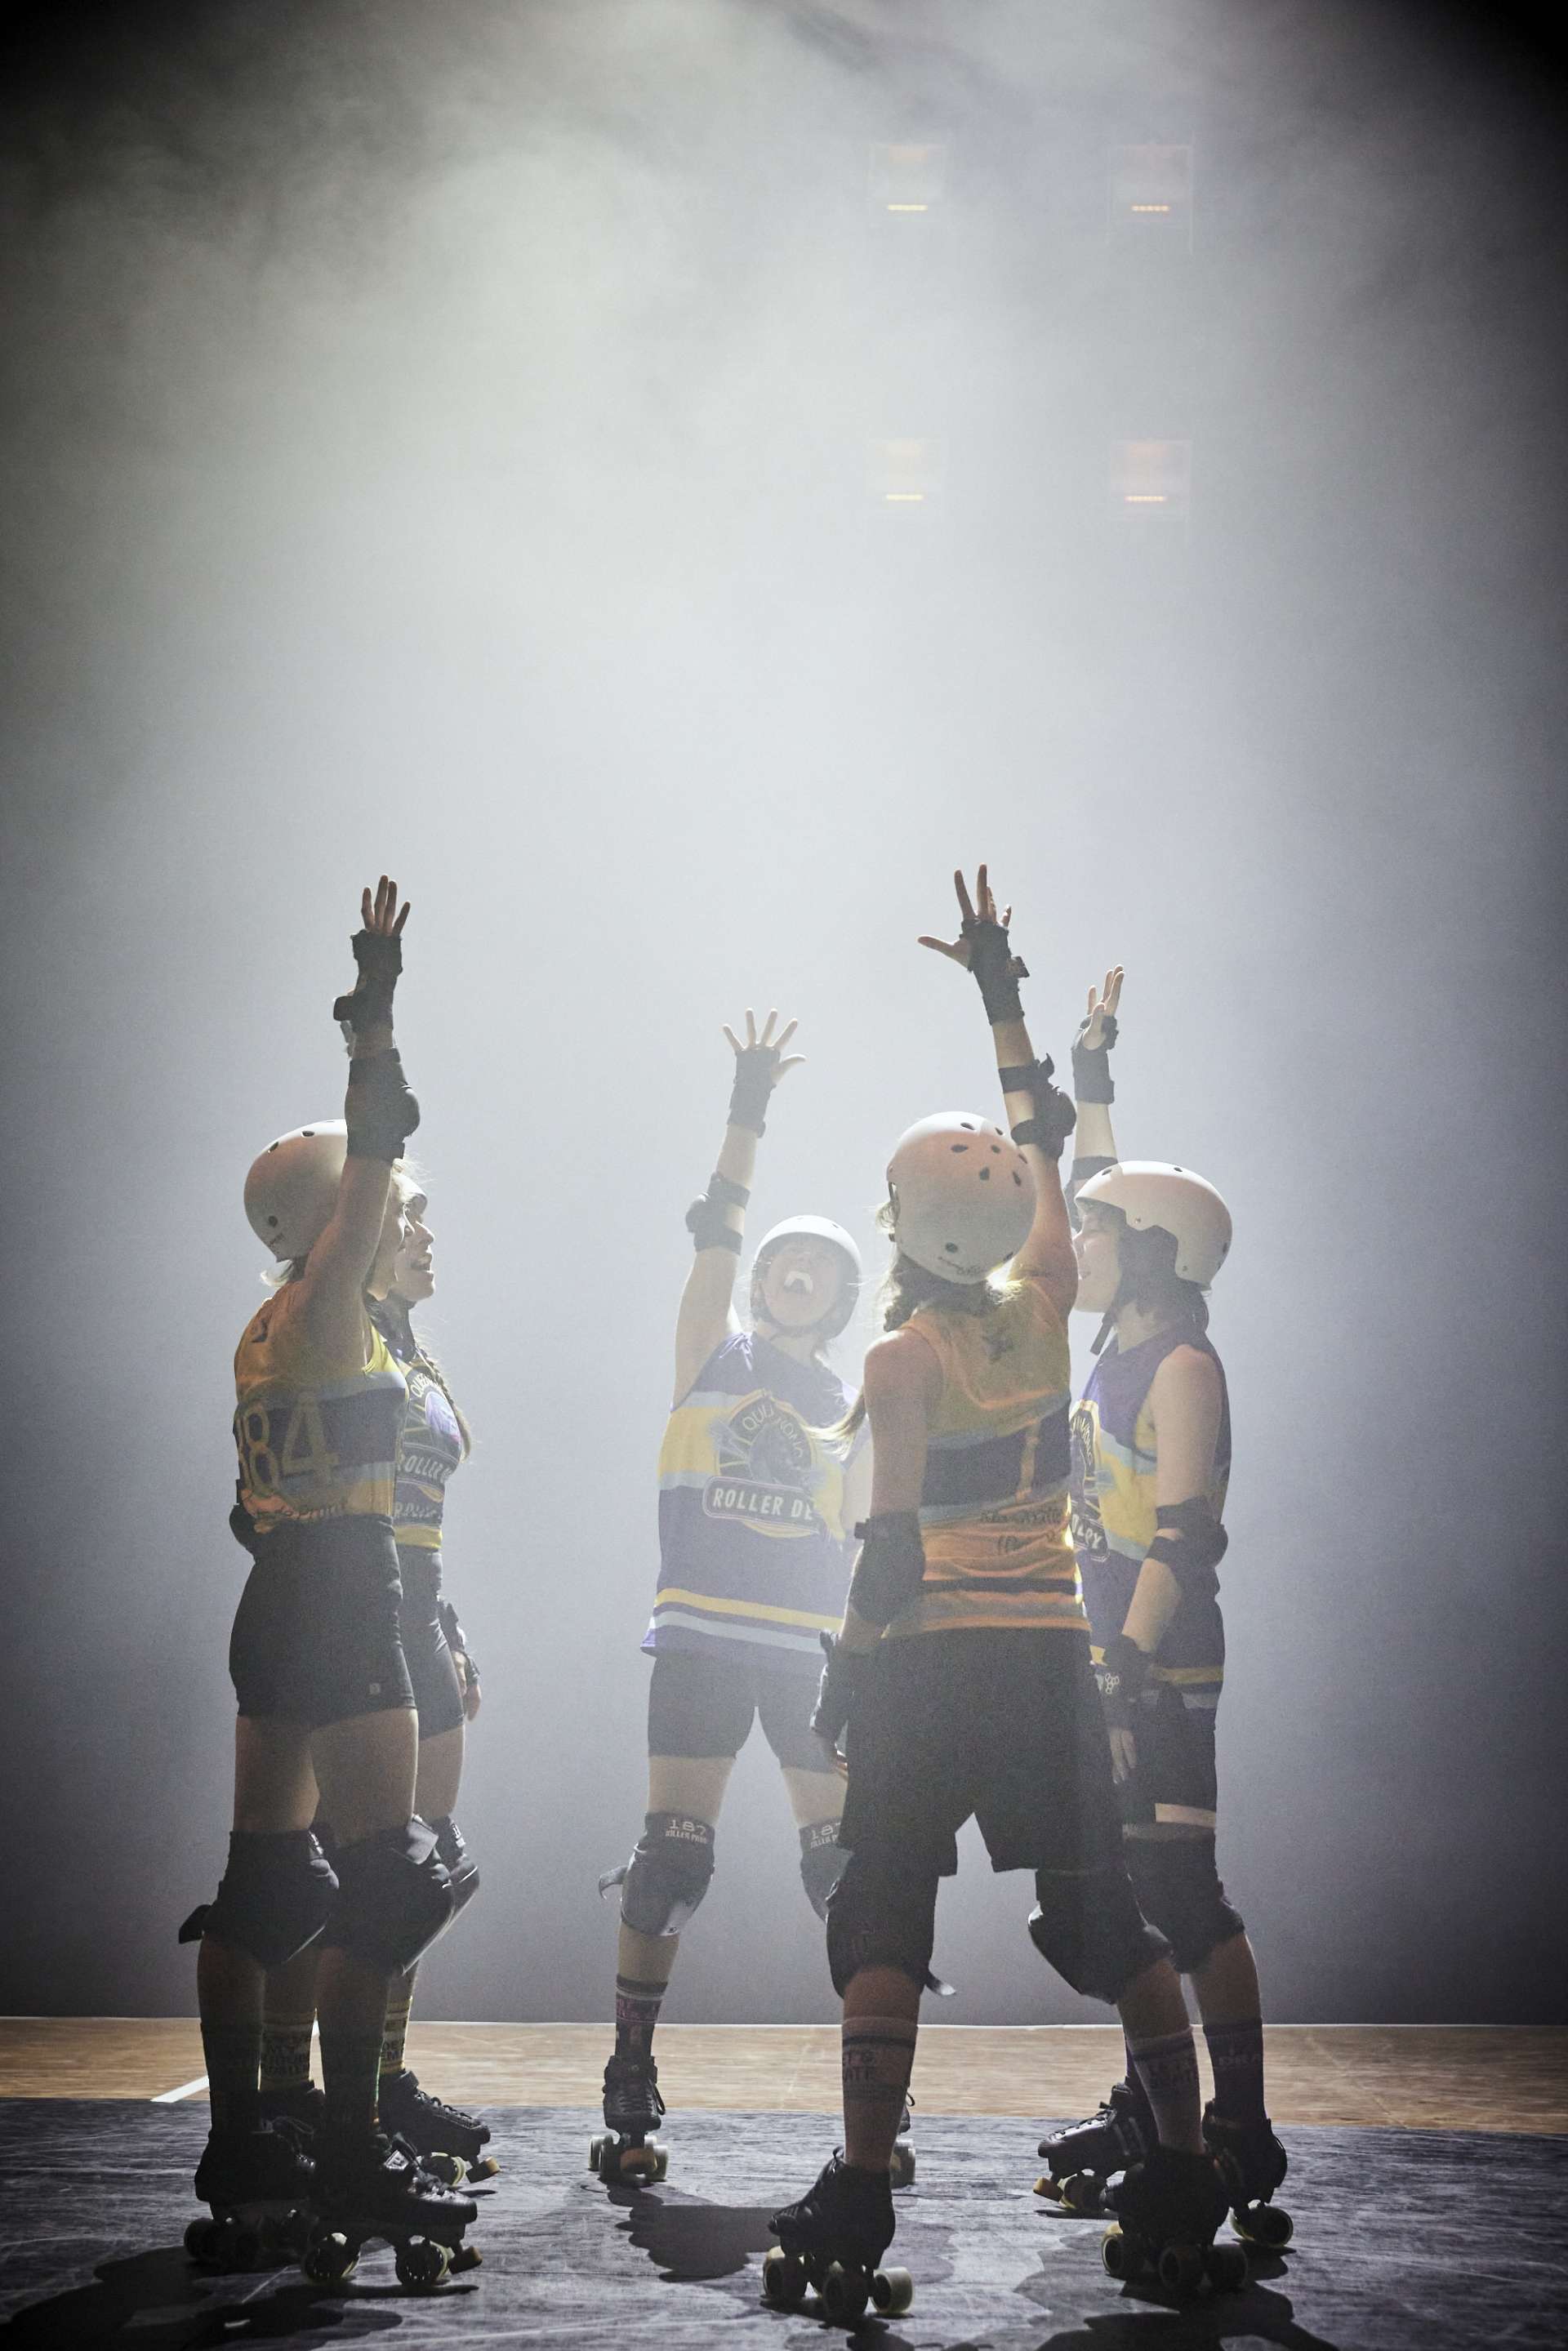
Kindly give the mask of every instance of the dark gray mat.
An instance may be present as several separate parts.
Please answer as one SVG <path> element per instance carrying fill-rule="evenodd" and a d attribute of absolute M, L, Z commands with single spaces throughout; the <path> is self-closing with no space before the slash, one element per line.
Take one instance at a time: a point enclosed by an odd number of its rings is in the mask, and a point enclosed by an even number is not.
<path fill-rule="evenodd" d="M 652 2191 L 605 2190 L 584 2167 L 593 2116 L 579 2110 L 497 2109 L 493 2116 L 503 2175 L 482 2197 L 483 2269 L 427 2301 L 400 2292 L 384 2249 L 369 2254 L 347 2291 L 325 2294 L 289 2273 L 221 2280 L 193 2276 L 179 2247 L 206 2111 L 139 2103 L 0 2102 L 0 2192 L 6 2226 L 0 2271 L 0 2336 L 7 2345 L 152 2351 L 266 2341 L 324 2346 L 394 2336 L 398 2351 L 450 2344 L 642 2345 L 784 2351 L 835 2339 L 809 2314 L 768 2312 L 758 2300 L 768 2210 L 808 2183 L 834 2141 L 832 2121 L 812 2116 L 693 2113 L 671 2118 L 672 2177 Z M 918 2183 L 899 2197 L 896 2254 L 916 2279 L 915 2309 L 890 2326 L 868 2320 L 858 2339 L 905 2351 L 1187 2351 L 1187 2346 L 1288 2346 L 1288 2351 L 1392 2351 L 1392 2346 L 1559 2346 L 1568 2338 L 1568 2255 L 1563 2247 L 1568 2142 L 1518 2136 L 1312 2128 L 1286 2130 L 1299 2240 L 1286 2257 L 1263 2257 L 1249 2291 L 1179 2310 L 1118 2286 L 1100 2268 L 1098 2225 L 1046 2211 L 1032 2196 L 1034 2128 L 1019 2121 L 921 2117 Z"/>

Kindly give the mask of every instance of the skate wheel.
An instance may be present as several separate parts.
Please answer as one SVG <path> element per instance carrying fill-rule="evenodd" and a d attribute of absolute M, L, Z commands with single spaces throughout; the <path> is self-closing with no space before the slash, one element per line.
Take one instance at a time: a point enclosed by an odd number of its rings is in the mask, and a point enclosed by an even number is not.
<path fill-rule="evenodd" d="M 1243 2290 L 1249 2283 L 1249 2270 L 1245 2250 L 1241 2245 L 1216 2244 L 1210 2248 L 1206 2260 L 1206 2267 L 1211 2286 L 1218 2291 L 1231 2292 Z"/>
<path fill-rule="evenodd" d="M 663 2178 L 667 2170 L 668 2154 L 657 2142 L 646 2141 L 620 2151 L 614 2176 L 622 2179 L 652 2180 Z"/>
<path fill-rule="evenodd" d="M 782 2308 L 798 2308 L 804 2299 L 809 2283 L 805 2264 L 796 2256 L 785 2253 L 779 2247 L 773 2247 L 764 2255 L 762 2279 L 763 2299 Z"/>
<path fill-rule="evenodd" d="M 249 2224 L 231 2224 L 228 2235 L 226 2266 L 235 2271 L 249 2272 L 267 2265 L 267 2249 L 263 2231 Z"/>
<path fill-rule="evenodd" d="M 915 2148 L 911 2141 L 902 2139 L 895 2142 L 889 2163 L 890 2184 L 894 2189 L 900 2189 L 911 2185 L 915 2180 L 916 2170 Z"/>
<path fill-rule="evenodd" d="M 485 2155 L 477 2158 L 466 2166 L 467 2179 L 472 2182 L 478 2182 L 496 2177 L 500 2169 L 498 2159 L 492 2156 Z"/>
<path fill-rule="evenodd" d="M 1119 2228 L 1112 2227 L 1103 2239 L 1101 2251 L 1103 2269 L 1113 2278 L 1122 2279 L 1131 2275 L 1135 2265 L 1126 2240 Z"/>
<path fill-rule="evenodd" d="M 450 2255 L 446 2246 L 426 2240 L 414 2240 L 396 2249 L 394 2267 L 399 2283 L 413 2292 L 432 2292 L 444 2283 L 450 2271 Z"/>
<path fill-rule="evenodd" d="M 1055 2192 L 1064 2209 L 1074 2214 L 1086 2217 L 1101 2214 L 1104 2210 L 1101 2182 L 1094 2175 L 1085 2173 L 1071 2175 L 1061 2182 Z"/>
<path fill-rule="evenodd" d="M 901 2267 L 876 2273 L 872 2281 L 871 2301 L 879 2314 L 885 2316 L 898 2316 L 906 2314 L 913 2305 L 914 2283 L 910 2273 Z"/>
<path fill-rule="evenodd" d="M 352 2274 L 358 2263 L 359 2248 L 340 2231 L 317 2240 L 309 2246 L 301 2263 L 302 2273 L 314 2284 L 328 2286 L 340 2283 Z"/>
<path fill-rule="evenodd" d="M 311 2226 L 308 2214 L 297 2210 L 280 2217 L 272 2226 L 269 2251 L 275 2251 L 278 2257 L 288 2262 L 299 2262 L 309 2245 Z"/>
<path fill-rule="evenodd" d="M 591 2137 L 588 2165 L 589 2169 L 595 2173 L 600 2172 L 601 2158 L 604 2150 L 612 2142 L 603 2134 Z"/>
<path fill-rule="evenodd" d="M 1204 2255 L 1197 2247 L 1188 2244 L 1168 2244 L 1161 2250 L 1155 2267 L 1160 2284 L 1167 2292 L 1175 2294 L 1189 2294 L 1196 2289 L 1204 2273 Z"/>
<path fill-rule="evenodd" d="M 216 2266 L 214 2256 L 222 2234 L 220 2224 L 213 2218 L 204 2218 L 192 2220 L 184 2231 L 183 2241 L 184 2249 L 191 2260 L 203 2266 Z"/>
<path fill-rule="evenodd" d="M 1233 2211 L 1232 2220 L 1237 2232 L 1245 2241 L 1279 2250 L 1290 2242 L 1293 2235 L 1293 2220 L 1289 2213 L 1271 2205 L 1254 2202 Z"/>
<path fill-rule="evenodd" d="M 455 2189 L 462 2185 L 470 2174 L 465 2158 L 440 2151 L 432 2151 L 422 2158 L 424 2168 L 447 2188 Z"/>
<path fill-rule="evenodd" d="M 863 2315 L 870 2299 L 870 2280 L 863 2272 L 835 2262 L 830 2264 L 823 2276 L 820 2290 L 823 2309 L 829 2318 L 839 2324 L 854 2325 Z"/>
<path fill-rule="evenodd" d="M 449 2271 L 454 2276 L 479 2267 L 482 2262 L 482 2255 L 478 2247 L 464 2244 L 451 2250 L 449 2261 Z"/>

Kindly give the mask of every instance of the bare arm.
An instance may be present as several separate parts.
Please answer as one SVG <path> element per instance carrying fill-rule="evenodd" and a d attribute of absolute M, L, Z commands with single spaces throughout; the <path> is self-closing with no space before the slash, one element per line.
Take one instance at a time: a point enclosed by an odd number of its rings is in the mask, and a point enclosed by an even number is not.
<path fill-rule="evenodd" d="M 941 1373 L 936 1355 L 918 1333 L 905 1328 L 878 1342 L 869 1352 L 865 1362 L 864 1390 L 873 1448 L 872 1510 L 873 1514 L 917 1511 L 925 1484 L 930 1413 L 941 1392 Z M 884 1628 L 867 1622 L 847 1605 L 841 1643 L 849 1655 L 863 1653 L 876 1647 Z"/>
<path fill-rule="evenodd" d="M 382 1236 L 392 1172 L 389 1160 L 350 1154 L 340 1180 L 332 1220 L 312 1248 L 299 1281 L 293 1311 L 300 1317 L 303 1332 L 313 1347 L 336 1360 L 363 1362 L 366 1316 L 362 1292 Z M 368 889 L 363 893 L 361 911 L 364 930 L 381 937 L 400 939 L 410 909 L 405 902 L 399 910 L 397 884 L 382 876 L 373 901 Z M 351 1052 L 350 1123 L 352 1127 L 353 1064 L 396 1049 L 391 1019 L 356 1034 Z"/>
<path fill-rule="evenodd" d="M 737 1201 L 727 1201 L 719 1211 L 725 1228 L 736 1237 L 733 1244 L 697 1245 L 677 1312 L 674 1403 L 688 1394 L 706 1362 L 723 1340 L 739 1327 L 733 1307 L 733 1291 L 745 1222 L 745 1207 Z M 797 1027 L 790 1019 L 775 1038 L 776 1012 L 769 1011 L 759 1039 L 751 1010 L 747 1010 L 747 1043 L 743 1045 L 727 1024 L 724 1032 L 740 1066 L 745 1057 L 770 1056 L 770 1083 L 775 1086 L 804 1057 L 783 1053 Z M 715 1169 L 716 1176 L 737 1189 L 749 1192 L 754 1173 L 758 1133 L 732 1118 L 727 1126 Z"/>
<path fill-rule="evenodd" d="M 1221 1414 L 1221 1376 L 1211 1356 L 1197 1348 L 1184 1346 L 1174 1349 L 1156 1371 L 1148 1399 L 1156 1441 L 1155 1500 L 1159 1509 L 1209 1498 Z M 1170 1568 L 1155 1557 L 1144 1561 L 1123 1630 L 1147 1655 L 1156 1655 L 1180 1599 L 1180 1588 Z"/>

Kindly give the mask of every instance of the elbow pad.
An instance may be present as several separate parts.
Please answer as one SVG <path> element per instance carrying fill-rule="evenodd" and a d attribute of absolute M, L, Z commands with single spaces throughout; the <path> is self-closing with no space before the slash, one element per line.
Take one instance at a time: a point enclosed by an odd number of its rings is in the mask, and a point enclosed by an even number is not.
<path fill-rule="evenodd" d="M 862 1545 L 850 1585 L 849 1604 L 865 1623 L 884 1628 L 915 1594 L 924 1578 L 925 1563 L 923 1539 L 916 1510 L 874 1514 L 854 1530 Z"/>
<path fill-rule="evenodd" d="M 420 1106 L 406 1083 L 396 1048 L 351 1060 L 345 1105 L 348 1155 L 384 1160 L 389 1165 L 401 1155 L 408 1137 L 420 1123 Z"/>
<path fill-rule="evenodd" d="M 1212 1597 L 1219 1589 L 1215 1570 L 1228 1550 L 1228 1537 L 1207 1499 L 1194 1499 L 1176 1505 L 1160 1506 L 1156 1511 L 1158 1532 L 1146 1556 L 1159 1560 L 1175 1577 L 1184 1598 L 1193 1595 Z"/>
<path fill-rule="evenodd" d="M 1020 1122 L 1010 1130 L 1012 1141 L 1020 1145 L 1032 1143 L 1050 1158 L 1060 1161 L 1065 1141 L 1076 1125 L 1076 1108 L 1072 1099 L 1051 1082 L 1055 1067 L 1049 1055 L 1031 1064 L 1004 1066 L 998 1071 L 1005 1093 L 1027 1092 L 1034 1103 L 1034 1117 Z"/>
<path fill-rule="evenodd" d="M 710 1178 L 706 1194 L 692 1203 L 685 1215 L 685 1224 L 697 1251 L 715 1247 L 724 1248 L 738 1257 L 742 1249 L 741 1235 L 728 1223 L 725 1211 L 731 1205 L 745 1209 L 750 1196 L 748 1189 L 716 1171 Z"/>

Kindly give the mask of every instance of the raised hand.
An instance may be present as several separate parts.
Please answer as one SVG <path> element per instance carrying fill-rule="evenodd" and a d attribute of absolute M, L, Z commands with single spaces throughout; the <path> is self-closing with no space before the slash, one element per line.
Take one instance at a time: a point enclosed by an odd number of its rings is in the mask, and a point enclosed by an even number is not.
<path fill-rule="evenodd" d="M 355 988 L 334 1002 L 333 1018 L 353 1037 L 361 1038 L 391 1027 L 394 990 L 402 967 L 401 936 L 411 907 L 405 901 L 400 910 L 396 882 L 382 874 L 373 895 L 368 886 L 361 893 L 361 929 L 352 937 L 351 946 L 358 974 Z"/>
<path fill-rule="evenodd" d="M 1107 972 L 1102 989 L 1089 988 L 1085 1019 L 1078 1040 L 1085 1050 L 1093 1050 L 1115 1043 L 1117 1009 L 1124 977 L 1124 967 L 1118 966 Z"/>
<path fill-rule="evenodd" d="M 1117 1010 L 1124 975 L 1121 966 L 1107 971 L 1102 989 L 1089 989 L 1086 1014 L 1071 1048 L 1074 1098 L 1082 1105 L 1112 1103 L 1116 1093 L 1110 1073 L 1109 1053 L 1118 1035 Z M 1099 1140 L 1108 1151 L 1110 1147 L 1108 1128 Z"/>
<path fill-rule="evenodd" d="M 747 1053 L 763 1053 L 770 1056 L 770 1082 L 775 1085 L 789 1070 L 802 1063 L 805 1058 L 802 1054 L 785 1056 L 785 1049 L 795 1034 L 799 1023 L 793 1019 L 789 1019 L 775 1039 L 773 1032 L 779 1015 L 771 1008 L 766 1017 L 762 1034 L 758 1038 L 753 1011 L 748 1007 L 745 1015 L 747 1036 L 744 1045 L 727 1023 L 723 1025 L 723 1033 L 738 1060 Z"/>
<path fill-rule="evenodd" d="M 798 1024 L 791 1018 L 775 1036 L 778 1013 L 770 1008 L 759 1037 L 751 1008 L 745 1013 L 747 1037 L 744 1044 L 727 1023 L 722 1030 L 737 1059 L 728 1117 L 729 1124 L 748 1129 L 759 1137 L 765 1130 L 765 1116 L 771 1092 L 788 1071 L 801 1062 L 805 1056 L 785 1052 Z"/>
<path fill-rule="evenodd" d="M 960 935 L 956 940 L 948 941 L 923 935 L 917 943 L 960 964 L 965 969 L 972 968 L 972 944 L 977 925 L 998 925 L 994 894 L 988 881 L 988 867 L 982 862 L 977 871 L 975 897 L 978 904 L 972 901 L 961 870 L 954 872 L 954 883 L 961 917 Z M 1009 904 L 999 918 L 999 927 L 1005 932 L 1010 925 L 1012 909 Z M 1018 976 L 1026 976 L 1019 965 Z"/>
<path fill-rule="evenodd" d="M 364 931 L 379 936 L 400 937 L 410 912 L 410 903 L 405 901 L 399 911 L 398 899 L 398 884 L 383 874 L 380 879 L 373 899 L 370 887 L 365 888 L 361 896 L 361 921 Z"/>

